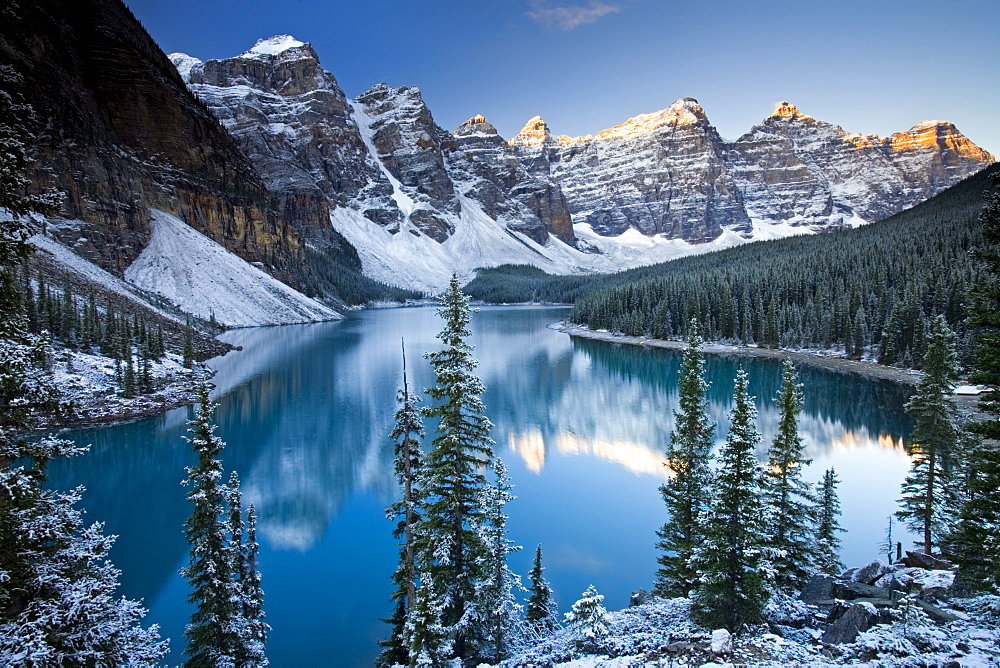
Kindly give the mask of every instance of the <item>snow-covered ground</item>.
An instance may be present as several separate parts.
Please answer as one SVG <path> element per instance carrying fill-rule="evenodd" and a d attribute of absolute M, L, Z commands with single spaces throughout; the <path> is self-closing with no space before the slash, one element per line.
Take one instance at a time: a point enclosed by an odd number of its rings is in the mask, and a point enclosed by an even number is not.
<path fill-rule="evenodd" d="M 973 599 L 956 599 L 949 611 L 959 616 L 958 620 L 940 626 L 919 615 L 876 626 L 858 636 L 856 642 L 840 645 L 826 645 L 819 642 L 820 630 L 807 622 L 805 628 L 781 627 L 782 635 L 760 632 L 732 638 L 732 646 L 721 652 L 714 652 L 712 634 L 691 624 L 688 618 L 690 599 L 655 599 L 645 604 L 609 613 L 610 635 L 599 642 L 600 648 L 596 653 L 585 653 L 576 646 L 582 635 L 580 629 L 570 625 L 532 644 L 504 662 L 502 666 L 557 665 L 578 668 L 621 668 L 639 666 L 753 666 L 758 667 L 862 665 L 885 668 L 924 665 L 996 666 L 1000 656 L 1000 614 L 1000 597 L 985 596 Z M 816 610 L 793 599 L 785 599 L 770 606 L 768 616 L 788 619 L 812 614 Z"/>
<path fill-rule="evenodd" d="M 115 361 L 111 358 L 74 351 L 61 350 L 56 352 L 53 362 L 53 376 L 63 395 L 63 400 L 72 403 L 74 410 L 68 422 L 91 424 L 100 422 L 128 420 L 159 413 L 167 409 L 194 401 L 198 385 L 212 376 L 211 370 L 199 364 L 193 369 L 185 368 L 179 355 L 167 353 L 162 360 L 150 362 L 150 373 L 154 391 L 148 394 L 127 398 L 120 395 L 121 382 Z"/>
<path fill-rule="evenodd" d="M 457 273 L 462 283 L 472 280 L 476 269 L 504 264 L 530 264 L 552 274 L 608 273 L 723 249 L 758 240 L 809 233 L 809 228 L 786 226 L 761 227 L 758 233 L 748 239 L 728 229 L 712 242 L 698 244 L 657 236 L 649 237 L 631 229 L 617 237 L 603 237 L 593 232 L 589 224 L 574 225 L 575 234 L 585 244 L 601 252 L 583 253 L 552 236 L 543 246 L 524 235 L 505 228 L 502 220 L 494 221 L 472 200 L 461 196 L 462 212 L 453 218 L 455 233 L 441 244 L 427 236 L 407 234 L 408 221 L 396 235 L 364 217 L 360 212 L 347 208 L 334 208 L 331 214 L 331 224 L 358 249 L 365 275 L 380 281 L 429 293 L 439 292 L 446 287 L 452 273 Z"/>
<path fill-rule="evenodd" d="M 126 280 L 144 289 L 161 295 L 186 311 L 207 320 L 214 316 L 216 322 L 231 327 L 288 324 L 339 319 L 340 314 L 284 284 L 240 258 L 170 214 L 152 209 L 151 239 L 147 247 L 125 272 Z"/>

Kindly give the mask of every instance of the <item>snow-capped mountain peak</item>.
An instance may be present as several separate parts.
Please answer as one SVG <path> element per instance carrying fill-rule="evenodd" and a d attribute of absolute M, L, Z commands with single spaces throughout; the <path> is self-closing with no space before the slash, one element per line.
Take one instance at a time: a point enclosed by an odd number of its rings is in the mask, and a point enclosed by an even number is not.
<path fill-rule="evenodd" d="M 511 146 L 536 146 L 551 143 L 553 139 L 546 123 L 541 116 L 536 115 L 526 122 L 521 131 L 508 142 Z"/>
<path fill-rule="evenodd" d="M 772 117 L 788 119 L 813 120 L 813 117 L 807 115 L 800 112 L 796 106 L 786 101 L 782 101 L 778 105 L 774 112 L 772 113 Z"/>
<path fill-rule="evenodd" d="M 191 79 L 191 72 L 195 67 L 203 65 L 203 61 L 181 52 L 174 52 L 167 56 L 178 71 L 185 83 L 190 83 Z"/>
<path fill-rule="evenodd" d="M 496 129 L 483 115 L 475 115 L 457 128 L 453 133 L 457 136 L 466 136 L 475 134 L 494 135 L 498 134 Z"/>
<path fill-rule="evenodd" d="M 259 39 L 253 47 L 247 51 L 240 55 L 241 58 L 258 58 L 262 56 L 275 56 L 289 49 L 306 46 L 306 43 L 300 41 L 289 35 L 278 35 L 265 39 Z"/>

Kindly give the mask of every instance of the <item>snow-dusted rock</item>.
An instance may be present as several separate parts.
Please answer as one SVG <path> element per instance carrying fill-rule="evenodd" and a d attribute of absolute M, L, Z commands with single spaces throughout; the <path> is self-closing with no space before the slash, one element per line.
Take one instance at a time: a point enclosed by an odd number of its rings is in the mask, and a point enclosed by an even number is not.
<path fill-rule="evenodd" d="M 890 567 L 878 559 L 856 570 L 851 577 L 852 581 L 859 582 L 863 584 L 872 585 L 883 576 L 891 571 Z"/>
<path fill-rule="evenodd" d="M 733 650 L 733 645 L 731 633 L 725 628 L 712 630 L 711 639 L 711 649 L 712 653 L 718 656 L 723 656 L 730 655 Z"/>
<path fill-rule="evenodd" d="M 338 319 L 342 317 L 331 309 L 305 296 L 234 255 L 173 216 L 162 211 L 152 210 L 150 243 L 125 271 L 126 280 L 139 287 L 161 295 L 188 312 L 205 319 L 213 318 L 222 325 L 238 327 L 285 324 Z"/>

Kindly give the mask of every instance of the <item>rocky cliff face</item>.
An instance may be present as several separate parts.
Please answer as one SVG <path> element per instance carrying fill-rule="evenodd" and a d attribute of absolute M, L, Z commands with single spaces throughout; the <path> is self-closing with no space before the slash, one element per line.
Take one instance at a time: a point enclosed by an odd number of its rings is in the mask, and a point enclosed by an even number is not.
<path fill-rule="evenodd" d="M 288 224 L 274 211 L 270 196 L 251 163 L 208 110 L 191 95 L 175 68 L 122 3 L 116 0 L 43 0 L 5 4 L 0 21 L 0 59 L 23 77 L 11 90 L 33 106 L 41 121 L 34 152 L 37 162 L 31 175 L 38 188 L 52 187 L 67 193 L 63 216 L 84 221 L 84 226 L 68 226 L 73 238 L 65 238 L 78 252 L 119 275 L 137 257 L 149 239 L 149 208 L 171 212 L 248 261 L 264 263 L 286 278 L 300 251 L 300 240 Z"/>
<path fill-rule="evenodd" d="M 289 219 L 329 220 L 329 209 L 349 208 L 393 235 L 405 232 L 443 243 L 453 236 L 464 212 L 460 197 L 468 197 L 501 226 L 544 244 L 550 231 L 572 244 L 572 222 L 560 190 L 550 182 L 533 179 L 519 165 L 513 151 L 484 118 L 469 123 L 454 135 L 438 127 L 417 88 L 377 85 L 350 102 L 331 74 L 323 70 L 312 47 L 289 36 L 277 36 L 260 42 L 239 57 L 202 62 L 183 53 L 169 56 L 192 89 L 240 143 Z M 312 229 L 297 228 L 312 243 L 319 243 L 334 229 L 327 223 Z"/>
<path fill-rule="evenodd" d="M 600 236 L 617 236 L 631 228 L 647 236 L 662 235 L 667 238 L 699 242 L 717 237 L 725 225 L 742 231 L 748 229 L 749 221 L 726 161 L 726 146 L 695 99 L 685 98 L 659 112 L 638 116 L 594 136 L 553 138 L 542 120 L 536 116 L 511 142 L 533 174 L 559 184 L 566 196 L 575 224 L 587 224 Z"/>
<path fill-rule="evenodd" d="M 261 41 L 241 57 L 203 62 L 180 53 L 169 56 L 197 95 L 235 139 L 244 153 L 248 156 L 285 217 L 293 223 L 300 235 L 315 247 L 324 248 L 344 243 L 329 226 L 330 206 L 344 206 L 358 198 L 385 206 L 390 200 L 391 186 L 369 157 L 367 148 L 351 118 L 352 108 L 333 76 L 320 68 L 317 56 L 310 46 L 284 36 Z"/>
<path fill-rule="evenodd" d="M 511 142 L 528 172 L 559 184 L 566 196 L 575 224 L 586 223 L 600 236 L 615 236 L 632 229 L 648 236 L 656 235 L 696 242 L 714 239 L 726 229 L 750 238 L 755 227 L 772 226 L 771 234 L 782 234 L 785 226 L 827 229 L 875 221 L 921 202 L 993 162 L 993 156 L 972 144 L 950 122 L 929 121 L 887 138 L 853 133 L 803 114 L 791 104 L 783 102 L 771 116 L 734 142 L 723 142 L 696 101 L 685 97 L 662 111 L 638 116 L 600 133 L 581 137 L 554 137 L 541 117 L 532 118 Z"/>

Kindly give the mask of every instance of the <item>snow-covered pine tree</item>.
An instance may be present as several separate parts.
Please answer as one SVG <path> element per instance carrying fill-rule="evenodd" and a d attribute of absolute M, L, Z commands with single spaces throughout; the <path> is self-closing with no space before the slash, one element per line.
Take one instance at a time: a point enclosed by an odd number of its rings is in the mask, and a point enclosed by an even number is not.
<path fill-rule="evenodd" d="M 379 666 L 408 665 L 410 661 L 409 647 L 411 643 L 406 636 L 407 616 L 414 603 L 418 581 L 415 531 L 421 515 L 420 472 L 422 468 L 422 455 L 419 439 L 425 435 L 419 408 L 420 397 L 410 393 L 406 370 L 405 343 L 403 343 L 403 387 L 397 391 L 398 408 L 395 417 L 394 427 L 390 435 L 395 443 L 394 469 L 402 491 L 402 498 L 386 508 L 387 516 L 398 520 L 392 535 L 398 539 L 403 538 L 399 561 L 393 575 L 393 580 L 397 587 L 390 597 L 396 602 L 392 616 L 381 620 L 393 626 L 390 637 L 379 642 L 383 649 L 376 662 Z"/>
<path fill-rule="evenodd" d="M 1000 174 L 996 173 L 991 177 L 992 187 L 985 195 L 985 204 L 980 216 L 984 243 L 974 251 L 974 256 L 979 264 L 978 282 L 970 291 L 970 324 L 974 327 L 977 351 L 973 372 L 970 376 L 970 381 L 984 385 L 988 390 L 980 396 L 979 409 L 991 417 L 974 423 L 975 431 L 994 441 L 1000 441 Z"/>
<path fill-rule="evenodd" d="M 923 358 L 923 376 L 917 386 L 916 392 L 906 405 L 906 410 L 915 420 L 910 447 L 912 459 L 911 469 L 902 486 L 901 509 L 895 515 L 911 529 L 922 534 L 922 548 L 928 555 L 948 529 L 944 511 L 948 505 L 949 485 L 951 481 L 951 455 L 959 440 L 957 410 L 953 397 L 951 382 L 958 374 L 956 354 L 952 340 L 953 336 L 943 315 L 938 315 L 932 322 L 926 343 L 926 352 Z"/>
<path fill-rule="evenodd" d="M 190 547 L 189 564 L 180 571 L 192 587 L 187 601 L 197 606 L 184 632 L 188 642 L 185 652 L 189 657 L 185 665 L 200 666 L 227 664 L 235 661 L 242 625 L 241 597 L 234 571 L 234 557 L 228 535 L 225 504 L 226 488 L 221 484 L 222 466 L 218 458 L 225 443 L 216 436 L 212 416 L 215 406 L 210 400 L 208 386 L 204 383 L 199 387 L 196 417 L 189 424 L 190 437 L 185 439 L 198 455 L 197 465 L 186 468 L 187 477 L 183 484 L 188 485 L 187 499 L 193 504 L 192 515 L 185 521 L 185 534 Z"/>
<path fill-rule="evenodd" d="M 665 464 L 674 474 L 660 488 L 669 517 L 657 534 L 660 539 L 656 546 L 662 553 L 657 560 L 659 564 L 653 591 L 661 597 L 687 596 L 696 583 L 697 575 L 691 563 L 691 555 L 703 539 L 701 519 L 707 508 L 712 478 L 710 466 L 715 427 L 709 418 L 706 395 L 708 384 L 705 380 L 703 359 L 699 348 L 702 342 L 696 319 L 692 319 L 688 331 L 688 346 L 683 355 L 678 385 L 679 393 L 679 408 L 675 413 L 675 426 L 670 435 Z"/>
<path fill-rule="evenodd" d="M 698 571 L 698 578 L 691 610 L 693 620 L 704 627 L 713 629 L 723 627 L 734 633 L 762 621 L 764 608 L 769 598 L 764 570 L 767 566 L 763 554 L 767 538 L 761 494 L 762 474 L 754 453 L 761 439 L 756 427 L 756 410 L 752 397 L 748 395 L 748 376 L 741 368 L 735 380 L 734 405 L 730 415 L 731 425 L 725 446 L 721 449 L 712 506 L 703 521 L 704 541 L 695 551 L 693 561 Z"/>
<path fill-rule="evenodd" d="M 246 668 L 269 665 L 265 655 L 264 636 L 260 633 L 262 624 L 262 591 L 260 587 L 260 575 L 256 567 L 257 552 L 255 518 L 252 535 L 248 534 L 244 542 L 244 528 L 239 477 L 236 471 L 232 471 L 225 493 L 228 501 L 229 553 L 232 560 L 232 570 L 236 581 L 238 596 L 236 616 L 237 629 L 234 648 L 235 665 Z"/>
<path fill-rule="evenodd" d="M 406 618 L 406 626 L 405 637 L 409 644 L 410 666 L 439 666 L 445 664 L 452 653 L 452 642 L 448 628 L 441 623 L 446 601 L 442 601 L 433 588 L 433 582 L 424 582 L 417 588 L 415 600 Z"/>
<path fill-rule="evenodd" d="M 771 560 L 775 573 L 775 581 L 778 587 L 785 590 L 797 589 L 814 568 L 815 556 L 813 536 L 815 497 L 811 487 L 801 479 L 801 469 L 812 461 L 803 458 L 803 444 L 798 432 L 797 417 L 803 406 L 802 392 L 794 366 L 789 360 L 783 366 L 781 389 L 775 401 L 780 413 L 777 433 L 769 449 L 768 466 L 765 470 L 765 497 L 772 554 Z"/>
<path fill-rule="evenodd" d="M 982 223 L 984 243 L 974 254 L 980 265 L 979 280 L 971 290 L 970 323 L 975 327 L 977 351 L 971 382 L 983 384 L 988 390 L 980 397 L 979 409 L 989 417 L 972 423 L 969 428 L 984 439 L 978 441 L 967 459 L 965 475 L 965 498 L 954 530 L 948 538 L 949 550 L 959 567 L 957 579 L 973 590 L 994 591 L 1000 589 L 1000 493 L 1000 449 L 996 446 L 1000 438 L 1000 175 L 993 174 L 992 189 L 985 194 L 985 205 L 979 219 Z"/>
<path fill-rule="evenodd" d="M 581 599 L 572 604 L 571 612 L 565 614 L 565 621 L 574 625 L 580 635 L 576 642 L 577 648 L 585 652 L 598 652 L 602 642 L 610 633 L 610 622 L 607 611 L 603 606 L 604 595 L 599 594 L 595 586 L 591 584 L 584 592 Z"/>
<path fill-rule="evenodd" d="M 526 619 L 530 630 L 539 636 L 555 629 L 557 621 L 557 608 L 551 587 L 544 577 L 544 568 L 542 564 L 542 551 L 540 543 L 537 547 L 529 577 L 531 582 L 530 595 L 527 602 Z"/>
<path fill-rule="evenodd" d="M 512 487 L 506 467 L 500 458 L 494 458 L 493 465 L 495 480 L 480 491 L 480 504 L 483 510 L 475 522 L 475 527 L 485 548 L 481 563 L 482 577 L 476 583 L 475 598 L 474 602 L 476 623 L 480 630 L 479 655 L 490 662 L 496 664 L 507 658 L 517 643 L 524 608 L 517 601 L 515 593 L 525 591 L 518 576 L 511 571 L 507 564 L 507 555 L 522 549 L 507 538 L 505 505 L 516 497 L 510 491 Z"/>
<path fill-rule="evenodd" d="M 480 630 L 473 628 L 471 614 L 476 582 L 482 578 L 481 566 L 485 548 L 473 526 L 482 512 L 480 492 L 487 484 L 484 471 L 493 460 L 492 439 L 488 436 L 492 425 L 484 413 L 485 409 L 480 397 L 484 389 L 481 380 L 472 372 L 478 363 L 471 355 L 472 347 L 465 339 L 471 334 L 468 328 L 472 313 L 467 297 L 460 291 L 457 276 L 453 275 L 438 312 L 446 323 L 438 336 L 445 346 L 443 350 L 425 354 L 435 372 L 435 385 L 425 391 L 438 404 L 422 410 L 425 417 L 438 419 L 437 435 L 425 460 L 422 483 L 424 516 L 420 521 L 417 540 L 420 577 L 428 582 L 428 609 L 440 607 L 440 622 L 447 635 L 454 656 L 463 660 L 475 655 L 474 639 L 480 635 Z"/>
<path fill-rule="evenodd" d="M 103 535 L 101 523 L 84 527 L 81 511 L 75 507 L 83 492 L 83 487 L 66 493 L 44 488 L 47 464 L 54 458 L 78 455 L 85 450 L 63 439 L 44 438 L 32 444 L 19 436 L 19 432 L 34 425 L 38 411 L 60 412 L 60 395 L 46 363 L 50 353 L 46 337 L 30 334 L 15 274 L 34 250 L 27 240 L 32 231 L 24 214 L 56 205 L 57 196 L 30 197 L 22 195 L 28 184 L 23 174 L 28 163 L 25 147 L 29 137 L 25 129 L 32 116 L 31 109 L 18 103 L 7 93 L 5 85 L 18 77 L 10 68 L 0 65 L 0 204 L 13 217 L 0 223 L 0 665 L 126 665 L 158 662 L 167 652 L 167 642 L 160 640 L 156 625 L 144 630 L 138 623 L 146 611 L 139 603 L 116 595 L 119 573 L 107 558 L 114 538 Z"/>
<path fill-rule="evenodd" d="M 243 568 L 241 572 L 242 612 L 249 637 L 255 644 L 248 656 L 256 658 L 260 666 L 268 664 L 265 654 L 267 632 L 272 628 L 264 621 L 265 617 L 263 604 L 264 594 L 261 585 L 261 575 L 258 564 L 259 547 L 256 530 L 257 522 L 254 504 L 250 503 L 247 511 L 246 534 L 243 550 Z"/>
<path fill-rule="evenodd" d="M 841 543 L 838 534 L 844 531 L 839 525 L 840 505 L 836 490 L 838 482 L 834 469 L 826 470 L 822 481 L 818 483 L 815 534 L 817 559 L 816 566 L 819 572 L 829 575 L 836 575 L 844 571 L 844 566 L 839 557 Z"/>

